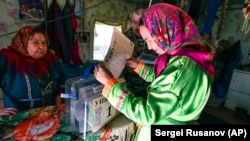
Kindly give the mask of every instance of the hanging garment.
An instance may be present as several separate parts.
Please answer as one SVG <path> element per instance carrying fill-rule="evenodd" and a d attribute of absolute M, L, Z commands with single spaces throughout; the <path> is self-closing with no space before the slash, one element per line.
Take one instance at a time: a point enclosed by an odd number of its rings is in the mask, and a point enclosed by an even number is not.
<path fill-rule="evenodd" d="M 66 34 L 69 44 L 69 48 L 70 48 L 72 63 L 76 65 L 80 65 L 81 62 L 80 59 L 78 47 L 78 43 L 76 39 L 75 41 L 73 37 L 76 31 L 77 27 L 77 22 L 74 13 L 73 9 L 73 5 L 70 5 L 70 4 L 69 0 L 66 0 L 66 2 L 63 9 L 63 15 L 69 15 L 71 16 L 67 16 L 63 19 L 64 25 L 65 30 Z"/>
<path fill-rule="evenodd" d="M 68 15 L 64 15 L 56 1 L 54 0 L 51 5 L 48 11 L 48 21 L 53 20 L 55 21 L 48 24 L 48 33 L 50 41 L 50 48 L 54 50 L 58 56 L 62 59 L 62 62 L 67 64 L 71 63 L 71 49 L 69 41 L 66 30 L 65 29 L 64 23 L 62 19 L 59 18 L 61 18 Z M 54 20 L 56 19 L 58 20 Z"/>
<path fill-rule="evenodd" d="M 26 21 L 43 22 L 45 18 L 44 17 L 43 10 L 43 6 L 40 0 L 19 0 L 20 9 L 20 13 L 19 16 L 21 20 Z"/>
<path fill-rule="evenodd" d="M 71 52 L 73 64 L 78 65 L 82 64 L 81 63 L 81 60 L 79 50 L 78 41 L 76 40 L 72 40 L 73 44 L 72 45 Z M 76 33 L 77 29 L 77 22 L 75 14 L 73 14 L 74 12 L 73 5 L 70 5 L 69 7 L 70 15 L 71 13 L 70 20 L 73 32 Z"/>
<path fill-rule="evenodd" d="M 212 31 L 212 26 L 213 28 L 214 21 L 216 14 L 216 12 L 219 6 L 220 6 L 220 2 L 222 1 L 219 0 L 209 0 L 207 6 L 207 15 L 204 27 L 203 28 L 203 32 L 208 34 L 210 35 Z"/>

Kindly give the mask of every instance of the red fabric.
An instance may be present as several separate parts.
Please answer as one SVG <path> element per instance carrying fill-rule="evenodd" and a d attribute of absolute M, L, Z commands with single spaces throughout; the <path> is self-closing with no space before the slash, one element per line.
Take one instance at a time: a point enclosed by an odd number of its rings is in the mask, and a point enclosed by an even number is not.
<path fill-rule="evenodd" d="M 2 49 L 0 52 L 0 55 L 6 56 L 7 68 L 18 70 L 24 75 L 25 73 L 29 73 L 34 75 L 35 76 L 39 76 L 47 72 L 49 68 L 50 63 L 54 63 L 59 61 L 59 59 L 53 54 L 49 52 L 41 59 L 37 60 L 38 59 L 34 59 L 28 56 L 23 56 L 18 53 L 14 50 L 10 48 L 6 49 Z"/>
<path fill-rule="evenodd" d="M 246 14 L 248 14 L 250 10 L 250 5 L 249 3 L 246 10 Z"/>
<path fill-rule="evenodd" d="M 28 73 L 32 74 L 36 76 L 39 76 L 47 72 L 49 68 L 50 63 L 54 63 L 59 61 L 59 58 L 50 52 L 48 51 L 43 57 L 39 59 L 35 59 L 29 56 L 29 55 L 26 49 L 27 47 L 27 43 L 30 38 L 34 33 L 35 32 L 41 32 L 36 30 L 38 28 L 35 26 L 23 26 L 17 33 L 14 37 L 13 37 L 11 45 L 6 49 L 2 49 L 0 52 L 0 56 L 1 55 L 6 57 L 7 66 L 5 67 L 13 69 L 18 70 L 23 74 Z M 48 39 L 46 34 L 44 34 L 46 37 Z"/>
<path fill-rule="evenodd" d="M 43 140 L 43 141 L 47 140 L 49 141 L 53 135 L 55 135 L 61 126 L 60 120 L 60 116 L 64 114 L 65 112 L 65 106 L 63 105 L 60 105 L 56 106 L 50 106 L 33 109 L 28 110 L 29 114 L 29 115 L 28 119 L 20 123 L 16 126 L 12 132 L 13 136 L 16 141 L 24 141 Z"/>
<path fill-rule="evenodd" d="M 73 43 L 71 51 L 72 55 L 72 60 L 75 65 L 80 65 L 81 63 L 80 55 L 79 54 L 79 49 L 78 42 L 76 39 Z M 77 23 L 75 15 L 71 13 L 74 13 L 73 8 L 72 4 L 71 6 L 70 4 L 69 8 L 71 16 L 70 15 L 71 24 L 73 31 L 76 32 L 77 27 Z"/>

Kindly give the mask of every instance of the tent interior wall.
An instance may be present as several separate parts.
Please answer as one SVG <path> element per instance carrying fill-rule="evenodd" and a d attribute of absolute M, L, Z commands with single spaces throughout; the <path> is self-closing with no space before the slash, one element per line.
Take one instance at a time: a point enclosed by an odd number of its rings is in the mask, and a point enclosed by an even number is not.
<path fill-rule="evenodd" d="M 90 1 L 86 0 L 67 0 L 72 4 L 79 2 L 74 7 L 78 7 L 78 11 L 74 11 L 77 18 L 77 32 L 91 32 L 91 17 L 96 16 L 104 18 L 117 20 L 124 21 L 128 18 L 131 12 L 134 8 L 139 6 L 152 4 L 160 2 L 164 2 L 172 4 L 176 4 L 181 0 L 115 0 L 94 0 Z M 28 24 L 40 24 L 36 22 L 31 22 L 20 20 L 19 16 L 20 6 L 18 1 L 14 0 L 8 1 L 1 1 L 1 21 L 0 38 L 1 44 L 0 48 L 4 48 L 8 46 L 11 39 L 20 26 Z M 240 27 L 242 26 L 243 18 L 241 13 L 243 4 L 244 6 L 244 1 L 232 0 L 221 0 L 222 3 L 227 1 L 229 10 L 227 10 L 225 20 L 223 24 L 223 28 L 220 39 L 235 38 L 230 42 L 236 42 L 240 38 L 242 42 L 243 53 L 248 52 L 248 48 L 246 44 L 248 43 L 247 35 L 240 31 Z M 206 0 L 187 0 L 190 4 L 188 8 L 189 13 L 196 20 L 202 34 L 205 22 L 207 3 L 209 2 Z M 93 56 L 89 55 L 92 54 L 91 49 L 90 43 L 84 43 L 80 42 L 79 48 L 79 52 L 82 62 L 85 62 Z M 221 4 L 217 11 L 216 16 L 214 19 L 212 35 L 213 43 L 215 43 L 215 39 L 217 36 L 217 31 L 220 26 L 221 8 L 224 6 Z M 41 0 L 44 6 L 44 15 L 46 16 L 48 10 L 53 0 Z M 55 0 L 62 10 L 66 0 Z M 65 17 L 59 17 L 51 21 L 45 21 L 49 24 L 55 22 L 56 20 L 60 20 Z M 232 33 L 233 29 L 234 36 L 228 34 Z M 245 53 L 243 56 L 247 56 Z M 66 17 L 70 15 L 65 15 Z"/>
<path fill-rule="evenodd" d="M 85 0 L 68 0 L 72 4 L 78 2 L 75 6 L 78 6 L 78 11 L 75 11 L 76 14 L 77 26 L 76 32 L 91 32 L 91 21 L 91 17 L 96 16 L 108 19 L 112 19 L 120 21 L 124 21 L 128 17 L 130 13 L 137 5 L 136 3 L 129 3 L 125 1 L 115 0 L 95 0 L 91 1 Z M 1 24 L 0 35 L 1 46 L 0 48 L 4 48 L 8 46 L 12 38 L 20 26 L 27 25 L 36 25 L 41 23 L 36 22 L 24 21 L 19 18 L 20 6 L 18 1 L 14 0 L 8 1 L 1 1 L 0 3 L 2 8 L 0 9 L 3 13 L 0 20 Z M 91 51 L 89 42 L 79 42 L 79 52 L 82 62 L 86 62 L 89 59 L 91 59 Z M 44 14 L 46 18 L 47 11 L 50 7 L 53 0 L 45 0 L 41 0 L 44 6 Z M 51 24 L 66 17 L 66 18 L 71 15 L 65 15 L 62 17 L 58 17 L 49 21 L 45 21 L 45 24 Z M 64 5 L 66 0 L 60 1 L 62 0 L 55 0 L 60 7 L 63 11 Z M 81 5 L 79 8 L 79 3 Z"/>

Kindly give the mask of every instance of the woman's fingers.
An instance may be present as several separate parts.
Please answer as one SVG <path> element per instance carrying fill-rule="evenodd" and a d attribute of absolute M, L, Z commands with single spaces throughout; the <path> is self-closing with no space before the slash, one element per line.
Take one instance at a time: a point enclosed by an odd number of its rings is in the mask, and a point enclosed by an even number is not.
<path fill-rule="evenodd" d="M 106 83 L 109 79 L 113 77 L 112 73 L 102 64 L 98 64 L 95 68 L 94 71 L 94 75 L 97 80 L 103 84 L 107 84 Z"/>

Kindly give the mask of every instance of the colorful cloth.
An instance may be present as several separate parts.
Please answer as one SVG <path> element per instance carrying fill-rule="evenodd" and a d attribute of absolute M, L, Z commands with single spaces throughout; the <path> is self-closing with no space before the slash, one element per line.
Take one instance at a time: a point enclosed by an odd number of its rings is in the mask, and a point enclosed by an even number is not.
<path fill-rule="evenodd" d="M 57 56 L 59 56 L 62 60 L 62 62 L 66 64 L 70 64 L 72 60 L 71 55 L 71 44 L 69 40 L 68 39 L 67 33 L 65 30 L 65 29 L 70 27 L 65 27 L 64 22 L 61 21 L 63 20 L 56 20 L 56 21 L 49 24 L 48 25 L 48 32 L 49 38 L 51 41 L 50 48 L 54 50 Z M 60 8 L 57 2 L 58 1 L 52 1 L 52 2 L 49 8 L 48 9 L 47 19 L 48 21 L 56 19 L 62 17 L 66 16 L 67 17 L 69 15 L 64 15 L 63 11 Z M 69 28 L 71 29 L 71 27 Z"/>
<path fill-rule="evenodd" d="M 0 139 L 13 140 L 18 141 L 39 140 L 51 140 L 53 136 L 61 130 L 65 125 L 62 124 L 64 119 L 62 118 L 65 114 L 64 105 L 59 105 L 57 106 L 50 106 L 31 109 L 25 111 L 19 112 L 15 115 L 11 116 L 0 116 L 0 121 L 1 125 L 5 125 L 8 130 L 7 132 L 3 130 L 0 134 Z"/>
<path fill-rule="evenodd" d="M 82 62 L 81 61 L 79 50 L 78 40 L 71 39 L 73 40 L 71 40 L 72 44 L 71 52 L 72 56 L 72 60 L 73 64 L 77 65 L 81 65 Z M 74 8 L 72 4 L 70 4 L 69 7 L 69 12 L 71 16 L 70 17 L 70 22 L 71 24 L 69 28 L 71 27 L 73 32 L 72 33 L 72 38 L 74 33 L 75 34 L 76 34 L 77 28 L 78 28 L 76 16 L 74 13 L 74 9 L 72 8 Z"/>
<path fill-rule="evenodd" d="M 142 14 L 142 20 L 144 21 L 144 25 L 148 28 L 150 33 L 155 41 L 159 47 L 166 51 L 166 54 L 157 58 L 155 64 L 155 68 L 156 78 L 160 73 L 166 66 L 168 61 L 167 61 L 169 57 L 179 55 L 183 55 L 187 56 L 191 58 L 203 68 L 209 75 L 213 76 L 214 71 L 211 62 L 213 58 L 214 53 L 214 49 L 209 47 L 205 45 L 203 40 L 195 23 L 187 13 L 179 8 L 175 8 L 175 6 L 169 5 L 156 5 L 151 7 Z"/>
<path fill-rule="evenodd" d="M 65 109 L 67 105 L 59 105 L 57 106 L 49 106 L 31 109 L 25 111 L 19 112 L 15 115 L 11 116 L 0 116 L 0 140 L 8 141 L 12 140 L 19 141 L 29 141 L 34 140 L 49 141 L 92 141 L 103 140 L 107 141 L 112 140 L 119 140 L 130 141 L 132 137 L 135 130 L 135 123 L 130 120 L 123 115 L 118 116 L 104 127 L 96 132 L 95 133 L 91 132 L 87 132 L 85 140 L 83 138 L 80 134 L 72 130 L 72 127 L 70 119 L 70 113 L 66 112 L 67 110 Z"/>
<path fill-rule="evenodd" d="M 218 9 L 221 4 L 221 0 L 208 0 L 206 8 L 207 12 L 206 20 L 203 28 L 203 32 L 209 34 L 209 36 L 212 32 L 212 30 L 216 16 L 216 13 Z"/>
<path fill-rule="evenodd" d="M 153 67 L 144 65 L 140 70 L 139 73 L 140 76 L 144 77 L 145 80 L 152 82 L 148 87 L 147 92 L 147 100 L 140 98 L 136 98 L 134 94 L 126 89 L 126 84 L 122 83 L 118 83 L 113 86 L 108 93 L 107 98 L 111 104 L 126 116 L 130 119 L 134 121 L 143 126 L 138 133 L 138 141 L 144 141 L 151 138 L 147 135 L 150 135 L 150 124 L 186 124 L 186 122 L 198 119 L 208 99 L 212 89 L 212 85 L 213 79 L 207 74 L 193 61 L 189 58 L 184 56 L 177 56 L 169 59 L 168 67 L 164 69 L 162 73 L 156 79 L 154 76 L 154 71 Z"/>
<path fill-rule="evenodd" d="M 145 25 L 149 30 L 153 38 L 159 47 L 160 47 L 167 52 L 163 55 L 158 57 L 153 67 L 146 65 L 141 62 L 135 70 L 140 76 L 148 82 L 151 82 L 147 89 L 147 100 L 136 97 L 132 92 L 128 90 L 125 83 L 107 83 L 103 90 L 103 94 L 113 106 L 126 116 L 140 125 L 135 140 L 138 141 L 150 141 L 150 125 L 155 124 L 185 124 L 190 121 L 197 120 L 205 106 L 212 90 L 213 76 L 212 57 L 213 59 L 213 48 L 204 44 L 196 26 L 191 18 L 181 9 L 168 4 L 159 3 L 147 8 L 142 15 L 142 19 Z"/>
<path fill-rule="evenodd" d="M 0 77 L 0 86 L 3 91 L 3 95 L 4 107 L 6 108 L 10 107 L 18 109 L 20 111 L 25 110 L 31 108 L 35 108 L 39 107 L 44 106 L 45 93 L 49 92 L 44 90 L 47 85 L 51 87 L 47 90 L 51 90 L 49 93 L 50 104 L 55 104 L 55 99 L 58 92 L 63 90 L 58 87 L 65 84 L 65 73 L 63 68 L 57 56 L 52 53 L 48 51 L 42 58 L 38 59 L 34 59 L 28 55 L 26 48 L 27 48 L 27 43 L 31 35 L 37 28 L 33 26 L 26 26 L 21 28 L 18 32 L 14 37 L 10 46 L 0 51 L 0 68 L 1 72 Z"/>
<path fill-rule="evenodd" d="M 45 18 L 43 12 L 43 6 L 40 0 L 19 0 L 20 10 L 20 19 L 24 21 L 27 21 L 40 22 L 44 21 Z"/>

